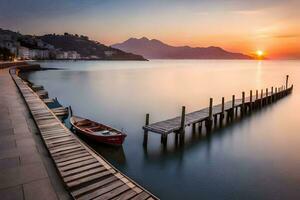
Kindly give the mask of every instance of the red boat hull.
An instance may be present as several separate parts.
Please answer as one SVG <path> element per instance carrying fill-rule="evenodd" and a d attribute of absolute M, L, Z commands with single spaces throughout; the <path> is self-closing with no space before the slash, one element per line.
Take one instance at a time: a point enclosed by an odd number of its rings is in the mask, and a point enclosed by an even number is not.
<path fill-rule="evenodd" d="M 83 135 L 94 141 L 101 143 L 103 143 L 111 145 L 115 145 L 117 146 L 122 145 L 125 139 L 126 135 L 107 136 L 99 136 L 87 133 L 78 129 L 76 129 L 76 132 L 78 132 Z"/>

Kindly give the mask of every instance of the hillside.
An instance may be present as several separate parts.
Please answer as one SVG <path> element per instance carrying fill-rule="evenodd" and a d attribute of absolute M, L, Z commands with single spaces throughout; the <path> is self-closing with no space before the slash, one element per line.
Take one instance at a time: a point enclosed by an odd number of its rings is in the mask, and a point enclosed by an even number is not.
<path fill-rule="evenodd" d="M 99 59 L 112 60 L 145 60 L 142 56 L 131 54 L 133 53 L 128 53 L 121 51 L 121 50 L 106 46 L 98 42 L 90 40 L 87 36 L 81 36 L 65 33 L 64 35 L 48 34 L 43 36 L 39 36 L 38 38 L 47 43 L 54 46 L 57 49 L 59 49 L 63 51 L 77 51 L 82 57 L 86 57 L 93 56 L 101 58 Z M 111 55 L 107 55 L 108 52 Z"/>
<path fill-rule="evenodd" d="M 74 34 L 75 35 L 66 33 L 63 35 L 53 34 L 49 34 L 41 36 L 29 35 L 24 35 L 20 33 L 9 30 L 5 30 L 0 28 L 0 47 L 4 47 L 11 48 L 14 54 L 17 54 L 16 48 L 25 47 L 31 50 L 42 50 L 49 51 L 49 57 L 42 59 L 55 59 L 55 55 L 61 52 L 72 52 L 76 51 L 80 55 L 81 59 L 88 59 L 111 60 L 147 60 L 140 55 L 136 55 L 132 53 L 128 53 L 121 50 L 106 46 L 96 41 L 91 40 L 86 36 Z"/>
<path fill-rule="evenodd" d="M 148 59 L 251 59 L 251 57 L 240 53 L 229 52 L 219 47 L 195 47 L 195 48 L 187 46 L 181 46 L 177 47 L 166 44 L 158 40 L 154 39 L 150 40 L 144 37 L 139 39 L 131 38 L 122 43 L 112 45 L 112 47 L 117 48 L 126 52 L 142 55 L 144 57 Z"/>

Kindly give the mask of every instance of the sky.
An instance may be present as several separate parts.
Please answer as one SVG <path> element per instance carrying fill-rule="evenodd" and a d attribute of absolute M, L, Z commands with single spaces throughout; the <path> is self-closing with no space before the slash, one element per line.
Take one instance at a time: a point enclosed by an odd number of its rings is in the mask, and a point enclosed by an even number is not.
<path fill-rule="evenodd" d="M 121 42 L 132 37 L 138 38 L 145 37 L 152 39 L 158 39 L 171 45 L 178 46 L 188 45 L 194 47 L 218 46 L 230 51 L 252 54 L 257 50 L 263 50 L 267 57 L 280 59 L 289 58 L 300 58 L 300 0 L 0 0 L 0 28 L 9 29 L 23 33 L 39 35 L 50 33 L 62 33 L 66 32 L 87 35 L 92 39 L 108 45 Z"/>

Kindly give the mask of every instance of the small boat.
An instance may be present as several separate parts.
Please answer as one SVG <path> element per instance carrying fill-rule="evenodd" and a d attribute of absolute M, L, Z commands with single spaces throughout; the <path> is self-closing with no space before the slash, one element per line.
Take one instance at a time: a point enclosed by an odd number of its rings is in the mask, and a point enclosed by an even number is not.
<path fill-rule="evenodd" d="M 83 118 L 76 116 L 71 116 L 70 121 L 71 125 L 75 128 L 76 131 L 82 134 L 95 141 L 111 145 L 115 145 L 118 146 L 123 144 L 124 140 L 127 135 L 124 133 L 120 131 L 105 125 Z"/>

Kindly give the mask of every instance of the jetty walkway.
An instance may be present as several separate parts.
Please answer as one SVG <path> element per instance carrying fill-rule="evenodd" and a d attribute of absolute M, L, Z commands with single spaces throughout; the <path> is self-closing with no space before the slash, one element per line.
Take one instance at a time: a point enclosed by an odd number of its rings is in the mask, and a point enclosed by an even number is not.
<path fill-rule="evenodd" d="M 222 99 L 222 103 L 217 105 L 213 105 L 213 100 L 214 99 L 210 98 L 209 103 L 209 107 L 196 111 L 186 114 L 186 110 L 184 105 L 182 108 L 181 116 L 149 124 L 149 114 L 146 114 L 145 126 L 143 126 L 144 132 L 144 145 L 147 145 L 148 137 L 148 131 L 156 133 L 161 134 L 161 143 L 166 145 L 167 139 L 168 134 L 172 133 L 176 133 L 176 139 L 178 140 L 177 136 L 179 135 L 183 137 L 185 132 L 185 127 L 192 125 L 193 132 L 195 132 L 197 124 L 199 132 L 201 132 L 203 122 L 209 133 L 210 129 L 211 131 L 212 126 L 223 125 L 223 121 L 226 117 L 226 122 L 232 121 L 240 114 L 241 117 L 252 112 L 252 110 L 259 109 L 263 108 L 263 107 L 276 101 L 281 98 L 286 96 L 291 93 L 293 89 L 293 85 L 290 87 L 288 87 L 288 81 L 289 77 L 287 74 L 286 78 L 286 82 L 285 86 L 278 87 L 271 87 L 271 90 L 268 89 L 259 91 L 257 89 L 254 95 L 251 89 L 250 95 L 246 97 L 244 92 L 242 92 L 242 98 L 238 99 L 235 98 L 235 95 L 232 95 L 232 100 L 225 102 L 224 96 Z"/>
<path fill-rule="evenodd" d="M 28 107 L 42 139 L 67 191 L 68 191 L 73 199 L 137 199 L 159 199 L 152 194 L 116 169 L 102 157 L 87 146 L 81 140 L 62 124 L 53 112 L 44 102 L 18 75 L 19 70 L 28 69 L 28 66 L 20 66 L 17 68 L 11 68 L 10 73 L 25 101 Z"/>

